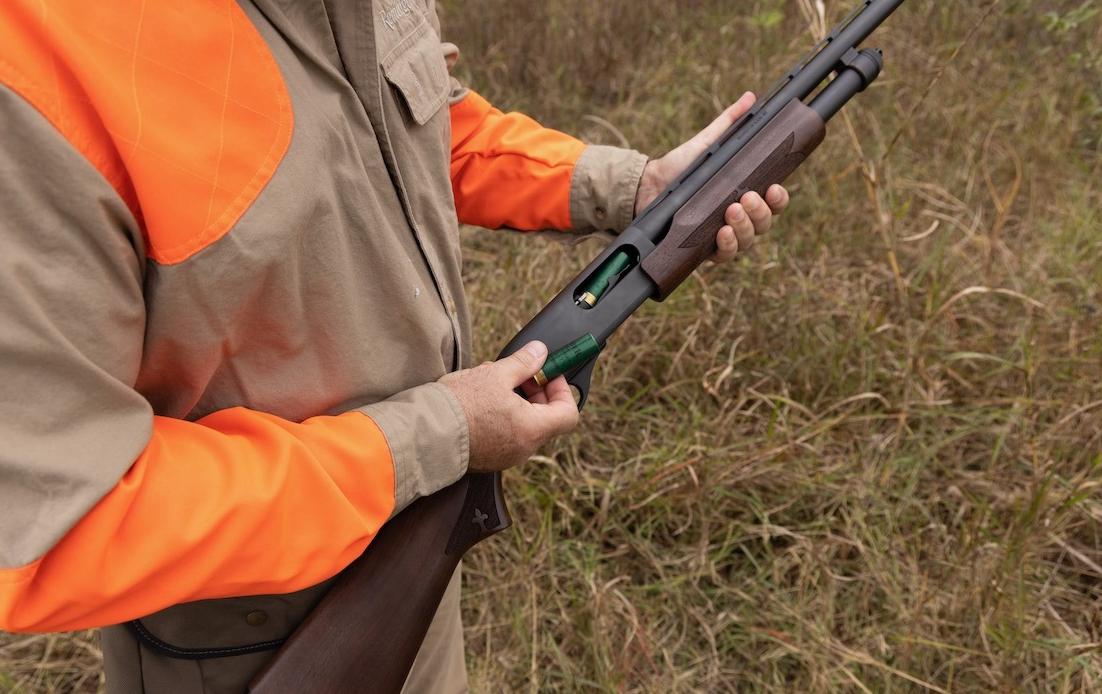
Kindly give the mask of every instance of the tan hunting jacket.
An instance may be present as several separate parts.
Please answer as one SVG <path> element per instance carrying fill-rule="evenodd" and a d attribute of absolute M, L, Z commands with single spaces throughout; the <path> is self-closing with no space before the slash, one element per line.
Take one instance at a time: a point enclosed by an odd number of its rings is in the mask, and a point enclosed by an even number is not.
<path fill-rule="evenodd" d="M 460 272 L 459 220 L 491 228 L 617 230 L 628 224 L 645 157 L 634 152 L 584 145 L 516 114 L 503 114 L 448 76 L 457 51 L 443 42 L 432 0 L 291 2 L 272 0 L 172 3 L 10 0 L 0 7 L 0 442 L 0 627 L 9 630 L 67 630 L 127 622 L 184 602 L 264 594 L 266 623 L 250 626 L 243 616 L 256 611 L 233 600 L 214 610 L 226 636 L 214 643 L 167 644 L 185 650 L 265 644 L 282 639 L 317 596 L 316 588 L 362 552 L 382 523 L 414 499 L 455 481 L 466 469 L 466 426 L 457 400 L 435 380 L 470 363 L 471 337 Z M 199 626 L 181 633 L 211 633 L 209 601 Z"/>

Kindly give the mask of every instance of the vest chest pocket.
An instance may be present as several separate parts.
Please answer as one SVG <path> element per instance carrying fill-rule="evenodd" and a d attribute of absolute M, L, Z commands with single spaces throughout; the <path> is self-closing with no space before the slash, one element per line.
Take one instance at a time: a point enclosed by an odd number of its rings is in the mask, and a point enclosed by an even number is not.
<path fill-rule="evenodd" d="M 419 125 L 425 125 L 447 102 L 449 90 L 449 77 L 440 40 L 429 24 L 423 21 L 408 35 L 384 54 L 381 64 L 386 80 L 396 91 L 413 121 Z"/>

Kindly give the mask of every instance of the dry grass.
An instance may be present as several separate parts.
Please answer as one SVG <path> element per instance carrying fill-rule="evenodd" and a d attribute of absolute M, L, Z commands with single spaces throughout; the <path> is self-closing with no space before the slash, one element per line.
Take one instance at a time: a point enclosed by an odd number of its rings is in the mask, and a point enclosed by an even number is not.
<path fill-rule="evenodd" d="M 1004 0 L 984 19 L 989 3 L 910 0 L 870 42 L 886 50 L 887 73 L 830 125 L 827 141 L 790 183 L 794 202 L 770 237 L 730 267 L 704 267 L 663 305 L 648 305 L 614 337 L 601 362 L 581 428 L 505 479 L 515 528 L 471 552 L 465 605 L 472 684 L 476 692 L 1066 693 L 1102 691 L 1102 360 L 1102 158 L 1099 151 L 1102 25 L 1078 0 L 1038 3 Z M 660 153 L 702 125 L 744 89 L 762 90 L 810 46 L 818 11 L 810 1 L 705 2 L 447 0 L 443 3 L 448 37 L 465 49 L 460 65 L 469 81 L 493 101 L 594 141 Z M 480 339 L 476 357 L 489 357 L 598 250 L 593 245 L 570 249 L 505 233 L 466 230 L 469 275 Z M 0 686 L 20 693 L 95 692 L 95 648 L 87 635 L 0 639 Z M 830 25 L 849 3 L 831 0 L 823 13 Z"/>
<path fill-rule="evenodd" d="M 66 634 L 40 634 L 18 635 L 0 632 L 0 691 L 12 694 L 92 694 L 102 691 L 101 654 L 98 647 L 98 637 L 94 631 Z"/>
<path fill-rule="evenodd" d="M 477 548 L 469 562 L 469 648 L 476 692 L 1081 692 L 1102 690 L 1102 554 L 1097 469 L 1102 463 L 1102 196 L 1095 182 L 1099 172 L 1097 74 L 1074 68 L 1071 57 L 1101 43 L 1097 19 L 1054 31 L 1043 12 L 1067 15 L 1081 3 L 1002 4 L 911 1 L 873 39 L 886 51 L 887 74 L 831 125 L 827 142 L 790 184 L 795 202 L 772 237 L 730 268 L 705 268 L 663 306 L 649 306 L 612 338 L 580 428 L 506 481 L 516 525 L 510 538 Z M 747 88 L 761 91 L 811 44 L 818 10 L 809 2 L 708 3 L 566 2 L 528 5 L 487 0 L 452 9 L 447 21 L 465 50 L 471 82 L 494 100 L 601 143 L 629 142 L 643 151 L 662 152 Z M 471 230 L 470 273 L 486 357 L 593 254 Z M 848 5 L 832 1 L 824 11 L 829 25 Z"/>

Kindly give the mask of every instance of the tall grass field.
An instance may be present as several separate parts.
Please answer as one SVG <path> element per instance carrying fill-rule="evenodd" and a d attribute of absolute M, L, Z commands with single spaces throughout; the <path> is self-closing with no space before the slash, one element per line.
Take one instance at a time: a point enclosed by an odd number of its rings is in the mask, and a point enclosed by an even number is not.
<path fill-rule="evenodd" d="M 787 184 L 793 201 L 768 234 L 728 266 L 703 265 L 664 303 L 649 302 L 612 337 L 600 360 L 580 426 L 504 477 L 513 527 L 476 547 L 465 560 L 464 618 L 472 691 L 478 693 L 1061 694 L 1102 692 L 1102 8 L 1095 0 L 908 0 L 866 44 L 884 50 L 885 73 L 829 123 L 827 139 Z M 445 37 L 462 48 L 456 74 L 503 110 L 518 110 L 593 143 L 624 145 L 658 156 L 696 132 L 745 91 L 764 92 L 850 10 L 851 0 L 556 0 L 440 0 Z M 464 228 L 468 285 L 475 310 L 476 360 L 488 359 L 601 250 L 596 240 L 570 246 L 523 233 Z M 20 694 L 101 692 L 97 638 L 89 634 L 0 635 L 0 690 Z"/>

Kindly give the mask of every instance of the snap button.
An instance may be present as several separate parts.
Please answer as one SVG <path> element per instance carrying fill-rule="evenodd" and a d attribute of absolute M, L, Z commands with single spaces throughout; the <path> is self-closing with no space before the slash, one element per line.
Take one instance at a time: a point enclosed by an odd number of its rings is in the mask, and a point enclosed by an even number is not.
<path fill-rule="evenodd" d="M 261 626 L 265 624 L 269 616 L 263 611 L 257 610 L 251 612 L 246 615 L 246 622 L 251 626 Z"/>
<path fill-rule="evenodd" d="M 597 207 L 595 210 L 595 214 L 598 220 L 605 220 L 607 216 L 607 211 L 602 207 Z"/>

